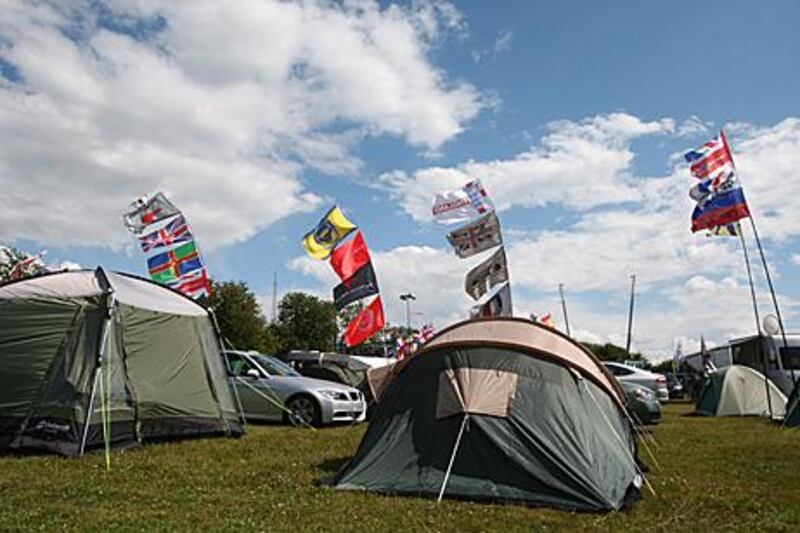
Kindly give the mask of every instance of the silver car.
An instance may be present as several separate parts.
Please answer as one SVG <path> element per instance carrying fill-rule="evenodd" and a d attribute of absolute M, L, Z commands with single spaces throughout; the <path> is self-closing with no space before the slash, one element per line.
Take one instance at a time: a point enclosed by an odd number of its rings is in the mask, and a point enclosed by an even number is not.
<path fill-rule="evenodd" d="M 618 381 L 637 384 L 648 388 L 654 392 L 660 401 L 669 401 L 669 395 L 666 377 L 662 375 L 638 368 L 620 363 L 615 362 L 603 361 L 603 365 L 615 376 Z"/>
<path fill-rule="evenodd" d="M 250 352 L 226 351 L 224 355 L 230 381 L 247 421 L 282 421 L 300 425 L 318 426 L 335 422 L 360 422 L 365 419 L 367 406 L 363 394 L 357 389 L 333 382 L 303 377 L 289 366 L 272 356 Z"/>

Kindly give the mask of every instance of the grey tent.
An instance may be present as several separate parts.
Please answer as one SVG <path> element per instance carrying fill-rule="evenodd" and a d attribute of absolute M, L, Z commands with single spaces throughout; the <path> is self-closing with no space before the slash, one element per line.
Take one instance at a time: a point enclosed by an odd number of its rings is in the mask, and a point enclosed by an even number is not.
<path fill-rule="evenodd" d="M 148 440 L 217 434 L 237 436 L 243 432 L 220 354 L 220 344 L 211 316 L 203 307 L 181 294 L 141 278 L 98 270 L 94 271 L 63 272 L 0 285 L 0 449 L 41 449 L 72 456 L 104 443 L 103 423 L 113 445 L 128 445 Z"/>
<path fill-rule="evenodd" d="M 769 416 L 771 402 L 772 415 L 776 418 L 783 417 L 787 401 L 786 397 L 772 381 L 767 379 L 759 372 L 749 367 L 741 365 L 729 365 L 711 373 L 700 393 L 695 410 L 696 414 L 704 416 Z M 769 389 L 769 402 L 767 395 Z"/>
<path fill-rule="evenodd" d="M 786 406 L 786 413 L 783 424 L 788 427 L 800 427 L 800 381 L 797 381 L 793 390 L 788 399 Z"/>
<path fill-rule="evenodd" d="M 369 375 L 380 403 L 355 455 L 332 480 L 334 488 L 522 502 L 581 511 L 615 510 L 638 498 L 642 477 L 637 465 L 633 429 L 624 410 L 624 396 L 615 380 L 591 353 L 568 337 L 531 321 L 512 318 L 491 318 L 461 322 L 440 332 L 419 352 L 397 364 L 387 373 L 384 368 Z"/>

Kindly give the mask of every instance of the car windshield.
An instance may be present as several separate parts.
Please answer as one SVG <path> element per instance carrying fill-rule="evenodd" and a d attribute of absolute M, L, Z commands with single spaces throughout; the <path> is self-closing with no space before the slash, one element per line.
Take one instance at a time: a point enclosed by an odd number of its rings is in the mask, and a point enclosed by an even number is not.
<path fill-rule="evenodd" d="M 257 362 L 266 372 L 272 376 L 301 376 L 295 370 L 275 357 L 264 355 L 253 356 Z"/>

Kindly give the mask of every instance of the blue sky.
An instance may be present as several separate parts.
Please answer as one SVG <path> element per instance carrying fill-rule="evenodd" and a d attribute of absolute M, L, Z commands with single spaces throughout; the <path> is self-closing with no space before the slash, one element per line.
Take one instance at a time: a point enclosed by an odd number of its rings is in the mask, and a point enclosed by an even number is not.
<path fill-rule="evenodd" d="M 328 294 L 334 280 L 326 265 L 304 258 L 298 240 L 335 201 L 362 227 L 373 254 L 390 321 L 403 321 L 399 292 L 417 291 L 415 322 L 433 321 L 439 328 L 465 315 L 470 303 L 460 286 L 472 261 L 456 261 L 443 238 L 447 230 L 424 215 L 434 193 L 480 177 L 497 203 L 505 234 L 517 315 L 552 311 L 561 325 L 555 290 L 565 282 L 573 329 L 582 339 L 623 343 L 629 276 L 636 272 L 640 286 L 634 345 L 660 358 L 669 355 L 679 341 L 692 350 L 701 334 L 715 342 L 754 331 L 738 243 L 688 233 L 691 177 L 674 156 L 728 128 L 743 183 L 767 246 L 790 331 L 797 328 L 800 214 L 787 198 L 800 192 L 799 71 L 792 67 L 800 50 L 800 4 L 788 1 L 760 5 L 750 2 L 481 2 L 392 4 L 239 2 L 234 7 L 203 3 L 119 2 L 12 4 L 0 27 L 0 127 L 9 141 L 0 153 L 0 242 L 32 251 L 48 250 L 47 260 L 144 273 L 144 259 L 120 223 L 119 215 L 136 196 L 163 189 L 193 223 L 214 278 L 244 280 L 268 304 L 273 272 L 278 272 L 280 289 Z"/>

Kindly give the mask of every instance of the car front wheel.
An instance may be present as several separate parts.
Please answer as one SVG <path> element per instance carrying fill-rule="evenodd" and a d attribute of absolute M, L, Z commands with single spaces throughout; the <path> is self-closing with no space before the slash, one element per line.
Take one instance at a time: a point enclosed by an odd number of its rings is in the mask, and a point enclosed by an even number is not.
<path fill-rule="evenodd" d="M 321 417 L 320 408 L 317 402 L 311 397 L 302 395 L 291 399 L 287 405 L 287 408 L 290 412 L 287 417 L 289 422 L 293 425 L 306 427 L 310 426 L 315 427 L 320 425 L 321 421 Z"/>

